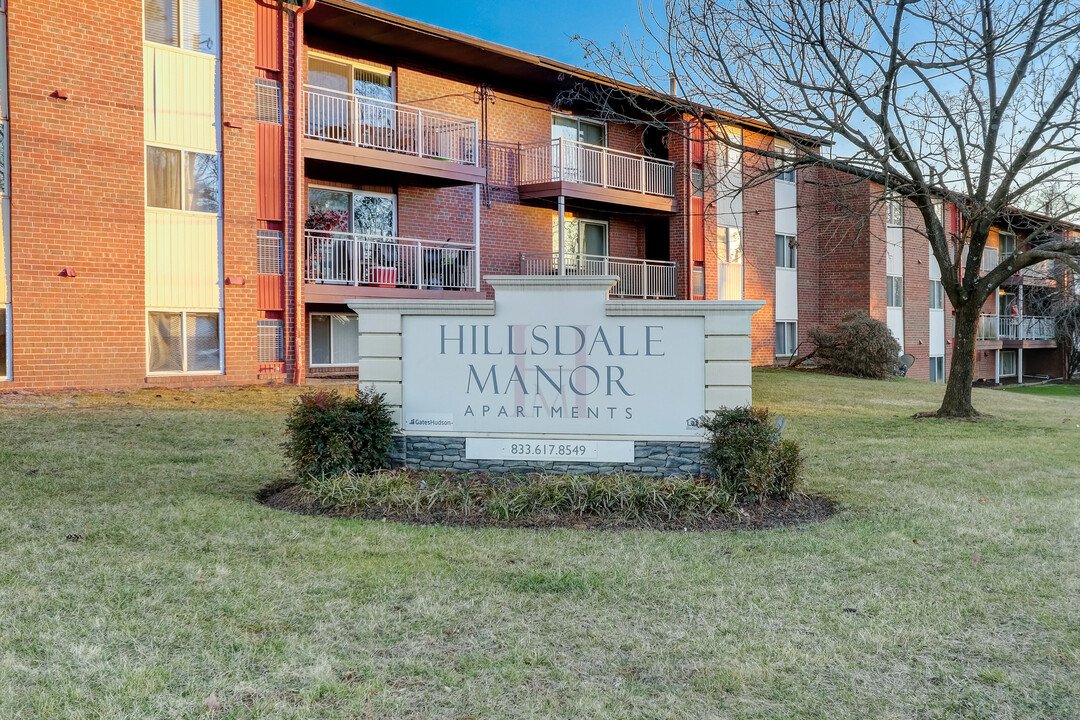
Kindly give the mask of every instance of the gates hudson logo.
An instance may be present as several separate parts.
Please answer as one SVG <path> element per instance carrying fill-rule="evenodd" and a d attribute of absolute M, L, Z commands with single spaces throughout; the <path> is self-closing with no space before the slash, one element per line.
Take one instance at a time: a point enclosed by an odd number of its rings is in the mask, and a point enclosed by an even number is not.
<path fill-rule="evenodd" d="M 462 417 L 631 420 L 634 416 L 633 398 L 639 393 L 637 383 L 659 381 L 658 377 L 641 377 L 642 359 L 665 357 L 664 325 L 571 325 L 557 324 L 459 325 L 441 324 L 439 328 L 439 356 L 468 356 L 463 378 L 466 400 Z M 628 362 L 639 368 L 636 376 L 628 374 Z"/>

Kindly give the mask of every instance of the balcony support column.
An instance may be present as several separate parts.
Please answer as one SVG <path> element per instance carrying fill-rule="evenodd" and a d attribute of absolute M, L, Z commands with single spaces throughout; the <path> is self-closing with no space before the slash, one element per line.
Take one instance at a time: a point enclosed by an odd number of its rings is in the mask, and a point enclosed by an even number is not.
<path fill-rule="evenodd" d="M 1018 384 L 1023 384 L 1023 343 L 1021 342 L 1017 350 L 1017 380 Z"/>
<path fill-rule="evenodd" d="M 480 191 L 480 184 L 475 184 L 473 195 L 473 278 L 474 290 L 480 290 Z"/>
<path fill-rule="evenodd" d="M 561 276 L 565 274 L 565 196 L 559 195 L 557 200 L 558 214 L 558 274 Z"/>
<path fill-rule="evenodd" d="M 995 385 L 1000 384 L 1001 357 L 1001 350 L 995 350 Z"/>

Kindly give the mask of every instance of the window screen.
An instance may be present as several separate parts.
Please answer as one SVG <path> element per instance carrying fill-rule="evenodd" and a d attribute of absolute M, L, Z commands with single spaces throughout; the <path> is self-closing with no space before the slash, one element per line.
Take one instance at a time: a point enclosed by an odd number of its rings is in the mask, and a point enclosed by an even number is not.
<path fill-rule="evenodd" d="M 149 312 L 148 317 L 148 368 L 150 373 L 171 373 L 221 371 L 219 312 Z"/>
<path fill-rule="evenodd" d="M 183 356 L 182 317 L 181 313 L 159 313 L 151 312 L 148 319 L 149 327 L 149 372 L 183 372 Z"/>
<path fill-rule="evenodd" d="M 282 320 L 268 319 L 260 319 L 257 326 L 258 334 L 258 361 L 263 362 L 281 362 L 284 358 L 283 325 Z"/>
<path fill-rule="evenodd" d="M 260 122 L 280 125 L 282 121 L 282 90 L 280 82 L 258 77 L 255 81 L 256 99 L 256 120 Z"/>
<path fill-rule="evenodd" d="M 186 341 L 187 371 L 192 372 L 220 370 L 219 313 L 187 313 L 185 318 L 186 332 Z"/>
<path fill-rule="evenodd" d="M 270 230 L 257 230 L 258 273 L 266 275 L 278 275 L 283 274 L 283 232 Z"/>

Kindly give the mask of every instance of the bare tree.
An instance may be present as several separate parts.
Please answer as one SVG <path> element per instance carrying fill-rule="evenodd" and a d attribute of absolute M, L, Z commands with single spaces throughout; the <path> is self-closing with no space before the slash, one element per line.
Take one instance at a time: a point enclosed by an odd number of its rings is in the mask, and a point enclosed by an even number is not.
<path fill-rule="evenodd" d="M 792 157 L 768 147 L 737 147 L 772 160 L 772 166 L 818 167 L 862 177 L 909 201 L 918 211 L 956 319 L 954 354 L 939 417 L 969 417 L 977 414 L 970 400 L 980 309 L 1001 283 L 1022 268 L 1046 260 L 1060 260 L 1079 270 L 1080 245 L 1062 228 L 1077 218 L 1079 207 L 1063 193 L 1053 207 L 1038 201 L 1040 214 L 1017 213 L 1039 191 L 1068 184 L 1080 165 L 1080 1 L 1072 0 L 668 0 L 661 10 L 643 12 L 648 38 L 605 48 L 584 42 L 591 63 L 621 82 L 666 91 L 670 77 L 678 78 L 681 99 L 666 98 L 682 115 L 708 115 L 706 108 L 718 108 L 752 120 L 796 149 Z M 1024 249 L 985 271 L 980 270 L 992 227 L 1011 226 L 1020 215 L 1027 221 Z M 656 107 L 627 89 L 607 90 L 606 104 L 640 113 Z M 956 204 L 964 219 L 962 232 L 951 234 L 936 212 L 941 199 Z M 709 138 L 724 144 L 737 144 L 722 130 Z M 832 150 L 814 137 L 836 141 Z"/>

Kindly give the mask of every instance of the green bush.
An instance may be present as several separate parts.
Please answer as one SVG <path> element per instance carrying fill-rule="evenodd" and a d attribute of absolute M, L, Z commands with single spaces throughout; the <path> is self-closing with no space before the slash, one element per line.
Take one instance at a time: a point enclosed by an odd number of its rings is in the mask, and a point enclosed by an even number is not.
<path fill-rule="evenodd" d="M 733 509 L 733 499 L 714 483 L 704 479 L 688 477 L 657 478 L 626 474 L 602 475 L 472 476 L 446 476 L 428 472 L 391 471 L 371 473 L 346 473 L 335 476 L 310 476 L 301 484 L 307 492 L 325 505 L 348 509 L 374 510 L 412 517 L 442 516 L 449 517 L 473 517 L 482 515 L 506 521 L 522 518 L 571 517 L 596 517 L 635 521 L 644 525 L 663 524 L 678 520 L 701 519 Z"/>
<path fill-rule="evenodd" d="M 286 439 L 283 445 L 284 455 L 298 478 L 332 476 L 347 472 L 364 473 L 387 467 L 393 445 L 393 434 L 396 428 L 383 395 L 366 388 L 352 398 L 343 397 L 334 390 L 319 390 L 303 394 L 296 399 L 286 421 Z"/>
<path fill-rule="evenodd" d="M 722 408 L 701 418 L 701 424 L 706 432 L 706 444 L 702 457 L 704 465 L 722 490 L 736 499 L 764 503 L 770 499 L 788 499 L 801 491 L 803 462 L 799 445 L 795 441 L 782 439 L 767 409 L 748 407 Z"/>
<path fill-rule="evenodd" d="M 823 366 L 841 373 L 858 377 L 883 378 L 892 376 L 897 366 L 901 347 L 886 324 L 873 318 L 864 310 L 852 310 L 844 315 L 833 333 L 820 326 L 810 327 L 809 336 L 815 347 L 814 355 Z"/>

